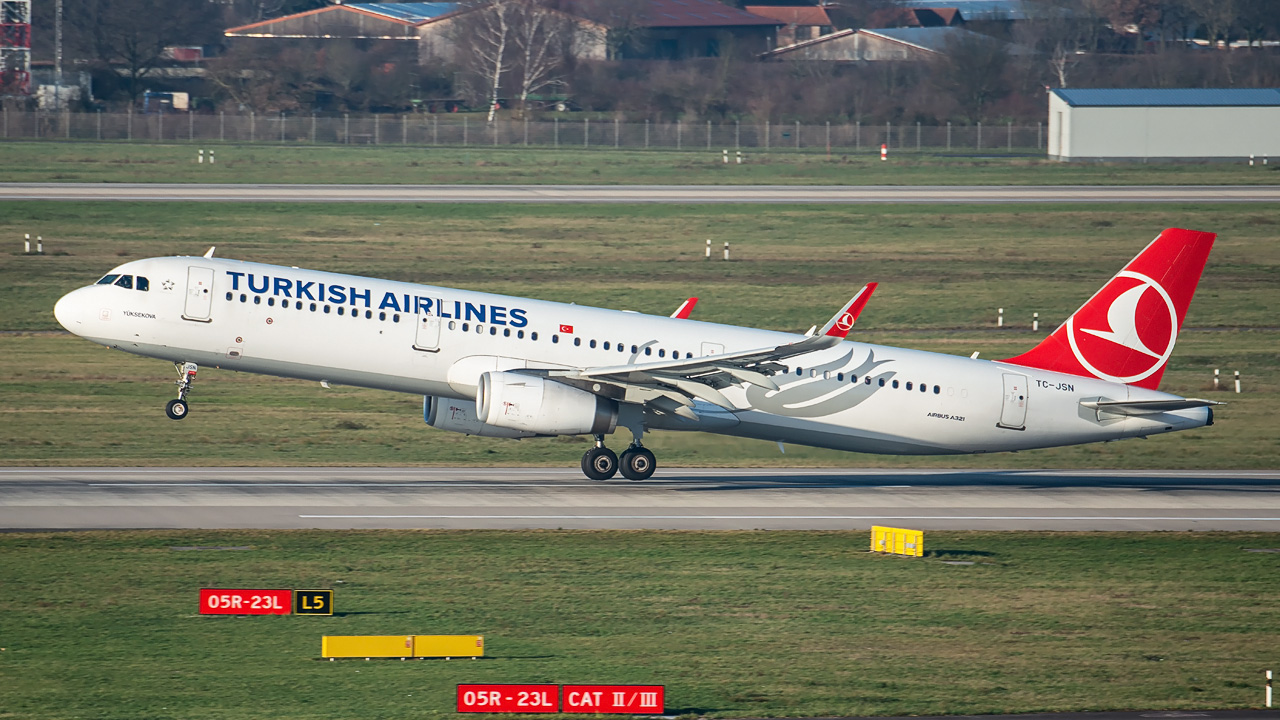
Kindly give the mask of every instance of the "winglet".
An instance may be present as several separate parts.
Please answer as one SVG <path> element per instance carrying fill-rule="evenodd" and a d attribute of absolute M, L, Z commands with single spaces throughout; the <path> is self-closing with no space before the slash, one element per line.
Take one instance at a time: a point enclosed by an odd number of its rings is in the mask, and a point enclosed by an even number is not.
<path fill-rule="evenodd" d="M 670 315 L 671 318 L 682 319 L 687 319 L 690 315 L 698 302 L 698 297 L 691 297 L 684 301 L 675 312 Z"/>
<path fill-rule="evenodd" d="M 205 258 L 213 258 L 215 250 L 216 250 L 216 246 L 211 246 L 207 252 L 202 256 Z"/>
<path fill-rule="evenodd" d="M 879 284 L 873 282 L 865 285 L 852 299 L 823 326 L 819 332 L 822 335 L 841 338 L 845 338 L 876 288 Z"/>

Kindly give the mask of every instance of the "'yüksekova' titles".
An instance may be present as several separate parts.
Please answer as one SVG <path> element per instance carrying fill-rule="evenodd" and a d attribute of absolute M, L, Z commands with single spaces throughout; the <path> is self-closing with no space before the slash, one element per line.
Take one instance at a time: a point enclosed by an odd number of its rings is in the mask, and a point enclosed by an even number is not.
<path fill-rule="evenodd" d="M 521 328 L 529 324 L 523 309 L 454 300 L 450 302 L 437 298 L 385 292 L 377 306 L 373 305 L 373 294 L 371 290 L 314 281 L 304 281 L 281 277 L 257 276 L 252 273 L 225 271 L 230 277 L 233 291 L 247 291 L 254 294 L 343 305 L 415 314 L 431 314 L 443 318 L 489 323 Z M 240 287 L 243 279 L 245 288 Z"/>

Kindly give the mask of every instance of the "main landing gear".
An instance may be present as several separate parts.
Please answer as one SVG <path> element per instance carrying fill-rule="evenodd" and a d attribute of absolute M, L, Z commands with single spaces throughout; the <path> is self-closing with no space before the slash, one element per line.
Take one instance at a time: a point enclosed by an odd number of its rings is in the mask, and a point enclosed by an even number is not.
<path fill-rule="evenodd" d="M 604 445 L 603 435 L 595 435 L 596 446 L 587 451 L 582 458 L 581 467 L 585 475 L 592 480 L 601 481 L 609 480 L 620 470 L 623 476 L 633 481 L 641 481 L 649 479 L 656 469 L 656 460 L 653 453 L 641 445 L 638 437 L 620 457 Z"/>
<path fill-rule="evenodd" d="M 196 363 L 187 362 L 174 364 L 180 378 L 176 383 L 179 389 L 178 398 L 170 401 L 165 408 L 166 415 L 173 420 L 180 420 L 186 417 L 189 410 L 186 398 L 191 389 L 197 374 L 198 368 Z"/>

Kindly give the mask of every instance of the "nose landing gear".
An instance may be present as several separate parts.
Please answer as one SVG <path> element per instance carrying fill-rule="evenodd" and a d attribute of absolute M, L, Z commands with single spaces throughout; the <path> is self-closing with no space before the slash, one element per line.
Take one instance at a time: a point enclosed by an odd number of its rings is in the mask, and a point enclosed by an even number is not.
<path fill-rule="evenodd" d="M 183 363 L 174 363 L 180 379 L 175 383 L 179 389 L 178 398 L 168 402 L 165 409 L 166 415 L 173 420 L 180 420 L 186 417 L 189 410 L 186 398 L 191 389 L 197 374 L 198 368 L 196 363 L 187 362 Z"/>

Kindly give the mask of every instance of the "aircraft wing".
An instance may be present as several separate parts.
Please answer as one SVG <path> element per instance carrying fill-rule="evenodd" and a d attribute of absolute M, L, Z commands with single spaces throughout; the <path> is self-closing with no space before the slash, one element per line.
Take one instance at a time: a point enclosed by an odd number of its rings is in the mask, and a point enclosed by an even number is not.
<path fill-rule="evenodd" d="M 610 390 L 606 394 L 630 402 L 642 403 L 692 419 L 698 418 L 690 409 L 695 399 L 700 399 L 731 411 L 740 410 L 720 390 L 744 383 L 775 391 L 779 386 L 770 377 L 786 370 L 779 362 L 789 358 L 837 346 L 844 340 L 875 285 L 869 283 L 822 327 L 822 331 L 782 345 L 694 358 L 674 359 L 656 362 L 546 371 L 549 377 L 599 393 L 605 392 L 599 385 L 607 385 Z"/>

